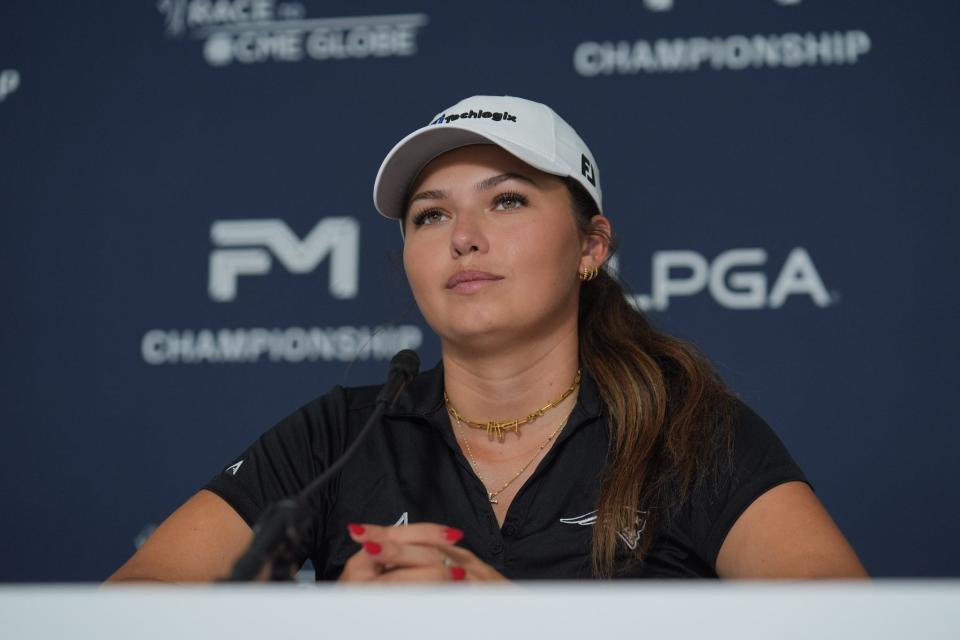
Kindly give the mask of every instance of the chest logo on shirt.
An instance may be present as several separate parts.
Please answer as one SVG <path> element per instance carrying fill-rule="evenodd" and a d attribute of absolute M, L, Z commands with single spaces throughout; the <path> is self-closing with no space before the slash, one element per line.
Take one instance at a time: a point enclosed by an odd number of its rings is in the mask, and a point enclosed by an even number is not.
<path fill-rule="evenodd" d="M 617 534 L 620 538 L 631 550 L 635 550 L 638 545 L 641 536 L 646 526 L 647 511 L 636 510 L 635 519 L 635 528 L 618 531 Z M 561 518 L 559 522 L 566 524 L 584 526 L 591 526 L 596 523 L 598 515 L 598 510 L 594 510 L 581 515 L 568 518 Z M 629 510 L 629 506 L 624 508 Z"/>

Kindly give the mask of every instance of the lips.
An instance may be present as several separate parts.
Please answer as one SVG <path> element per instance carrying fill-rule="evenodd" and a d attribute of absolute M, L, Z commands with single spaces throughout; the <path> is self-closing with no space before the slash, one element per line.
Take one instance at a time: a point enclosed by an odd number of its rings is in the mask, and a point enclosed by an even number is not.
<path fill-rule="evenodd" d="M 468 270 L 456 272 L 457 273 L 450 277 L 446 285 L 448 289 L 453 289 L 459 286 L 463 287 L 471 283 L 479 283 L 495 281 L 503 279 L 504 277 L 482 271 Z"/>

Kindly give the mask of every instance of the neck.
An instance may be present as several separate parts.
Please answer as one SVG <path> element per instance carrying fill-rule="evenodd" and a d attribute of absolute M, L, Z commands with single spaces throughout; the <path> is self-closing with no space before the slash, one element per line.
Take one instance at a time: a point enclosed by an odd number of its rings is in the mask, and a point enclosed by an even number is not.
<path fill-rule="evenodd" d="M 577 332 L 575 325 L 570 331 L 549 343 L 536 342 L 505 350 L 485 353 L 465 352 L 446 343 L 443 344 L 444 385 L 451 402 L 460 414 L 470 419 L 480 421 L 518 419 L 556 399 L 570 387 L 579 365 Z M 577 395 L 575 391 L 562 405 L 572 407 Z"/>

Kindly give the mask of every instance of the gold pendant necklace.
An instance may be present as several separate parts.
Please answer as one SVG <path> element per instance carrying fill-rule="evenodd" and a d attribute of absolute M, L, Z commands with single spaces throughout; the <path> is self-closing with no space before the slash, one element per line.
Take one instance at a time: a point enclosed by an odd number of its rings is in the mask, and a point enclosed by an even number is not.
<path fill-rule="evenodd" d="M 571 386 L 558 398 L 524 417 L 519 419 L 498 421 L 492 420 L 485 422 L 472 421 L 464 417 L 454 408 L 444 391 L 444 400 L 447 410 L 458 424 L 465 424 L 473 428 L 484 429 L 491 441 L 496 436 L 501 443 L 505 440 L 505 431 L 513 431 L 519 435 L 519 428 L 543 416 L 546 412 L 555 407 L 568 397 L 579 386 L 582 370 L 578 368 Z"/>
<path fill-rule="evenodd" d="M 463 436 L 463 440 L 471 465 L 487 492 L 488 499 L 491 504 L 498 504 L 497 496 L 501 493 L 522 474 L 539 455 L 548 444 L 560 433 L 567 423 L 569 414 L 563 418 L 563 419 L 553 433 L 549 435 L 545 441 L 540 445 L 532 458 L 511 478 L 497 490 L 492 492 L 488 489 L 486 481 L 480 473 L 479 468 L 469 443 L 468 434 L 465 432 Z M 463 429 L 464 423 L 457 419 L 457 424 Z"/>

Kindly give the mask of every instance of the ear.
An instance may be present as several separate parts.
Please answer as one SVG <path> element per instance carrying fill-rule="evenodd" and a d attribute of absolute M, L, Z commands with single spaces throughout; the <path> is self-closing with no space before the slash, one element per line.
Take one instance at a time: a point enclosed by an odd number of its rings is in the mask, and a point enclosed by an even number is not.
<path fill-rule="evenodd" d="M 599 214 L 592 217 L 590 223 L 591 229 L 587 236 L 581 241 L 582 250 L 580 264 L 581 269 L 599 268 L 603 265 L 609 256 L 612 236 L 612 228 L 608 219 L 604 216 Z"/>

